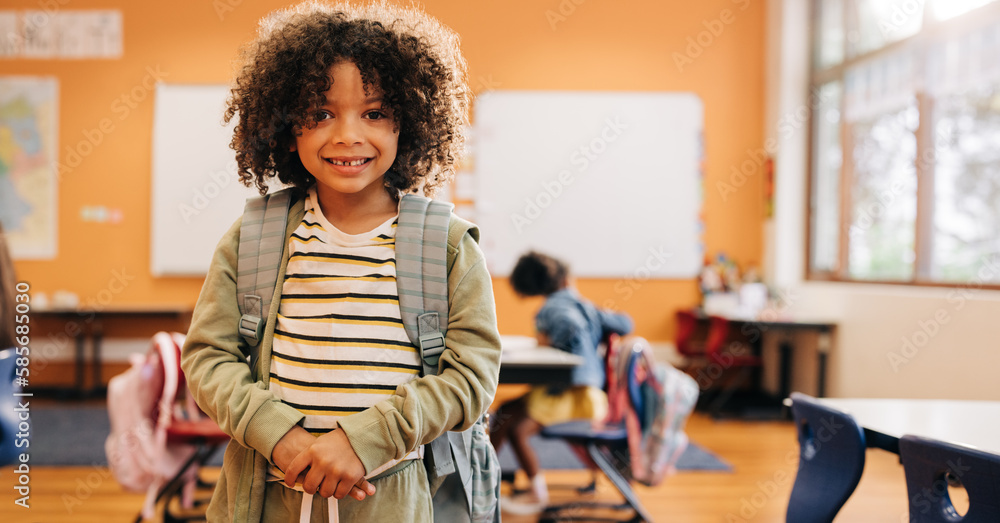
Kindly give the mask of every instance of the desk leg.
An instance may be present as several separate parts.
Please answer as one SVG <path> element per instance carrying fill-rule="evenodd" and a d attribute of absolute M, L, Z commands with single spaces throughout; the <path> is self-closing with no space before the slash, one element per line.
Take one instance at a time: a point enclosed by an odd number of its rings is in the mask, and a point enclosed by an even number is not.
<path fill-rule="evenodd" d="M 84 356 L 85 342 L 86 337 L 84 333 L 78 332 L 75 337 L 75 394 L 81 398 L 84 394 L 84 374 L 85 360 Z"/>
<path fill-rule="evenodd" d="M 791 387 L 792 354 L 793 346 L 784 336 L 779 346 L 780 350 L 780 375 L 779 394 L 782 399 L 790 397 Z"/>
<path fill-rule="evenodd" d="M 98 322 L 93 326 L 92 337 L 92 349 L 93 353 L 92 364 L 92 383 L 88 395 L 98 395 L 103 391 L 102 376 L 102 359 L 101 348 L 103 337 L 103 326 Z"/>
<path fill-rule="evenodd" d="M 817 397 L 826 397 L 827 360 L 828 354 L 831 346 L 830 333 L 827 331 L 821 331 L 817 340 L 818 358 Z"/>

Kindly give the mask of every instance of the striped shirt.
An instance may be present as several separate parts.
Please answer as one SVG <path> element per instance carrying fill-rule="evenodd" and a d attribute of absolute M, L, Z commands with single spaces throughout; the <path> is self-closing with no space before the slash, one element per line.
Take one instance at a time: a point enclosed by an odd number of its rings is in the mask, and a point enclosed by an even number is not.
<path fill-rule="evenodd" d="M 314 188 L 309 192 L 304 218 L 289 240 L 289 260 L 283 285 L 272 350 L 270 390 L 283 401 L 305 414 L 304 428 L 316 435 L 331 431 L 340 417 L 359 412 L 392 395 L 397 387 L 418 376 L 421 367 L 418 350 L 410 341 L 402 324 L 396 285 L 395 250 L 396 216 L 369 232 L 355 235 L 345 234 L 330 224 L 321 211 Z"/>

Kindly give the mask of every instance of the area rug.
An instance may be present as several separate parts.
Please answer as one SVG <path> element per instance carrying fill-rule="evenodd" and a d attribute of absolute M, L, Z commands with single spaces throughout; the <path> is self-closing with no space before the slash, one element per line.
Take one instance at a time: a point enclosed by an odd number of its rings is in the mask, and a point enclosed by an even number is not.
<path fill-rule="evenodd" d="M 104 443 L 111 429 L 106 408 L 102 406 L 84 405 L 31 405 L 30 416 L 30 465 L 71 466 L 107 466 L 104 448 Z M 539 453 L 542 469 L 576 469 L 584 467 L 566 444 L 557 440 L 546 440 L 535 436 L 532 440 L 532 445 Z M 712 453 L 692 443 L 688 447 L 677 463 L 678 470 L 731 471 L 731 466 Z M 505 445 L 499 453 L 502 470 L 513 470 L 517 468 L 515 459 L 509 445 Z M 208 463 L 213 466 L 221 466 L 223 452 L 220 448 Z"/>

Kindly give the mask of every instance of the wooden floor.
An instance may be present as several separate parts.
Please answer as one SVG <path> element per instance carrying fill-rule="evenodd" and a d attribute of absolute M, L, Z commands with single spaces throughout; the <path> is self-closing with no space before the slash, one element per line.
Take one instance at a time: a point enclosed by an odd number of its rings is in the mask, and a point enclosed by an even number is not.
<path fill-rule="evenodd" d="M 797 463 L 797 448 L 792 424 L 779 422 L 714 421 L 697 413 L 689 422 L 687 431 L 693 441 L 722 457 L 735 467 L 732 473 L 706 472 L 681 472 L 667 479 L 657 488 L 636 487 L 639 496 L 656 521 L 693 523 L 740 522 L 782 522 Z M 107 523 L 132 521 L 142 504 L 143 495 L 124 492 L 105 469 L 86 467 L 30 467 L 30 509 L 15 505 L 15 493 L 12 488 L 17 480 L 10 467 L 4 467 L 0 473 L 0 522 L 23 523 L 56 522 Z M 851 523 L 908 521 L 906 514 L 906 494 L 902 468 L 893 454 L 870 449 L 865 474 L 856 492 L 837 520 Z M 545 476 L 549 484 L 583 484 L 589 476 L 585 471 L 548 471 Z M 620 500 L 610 483 L 599 483 L 599 499 Z M 569 490 L 552 488 L 553 501 L 565 501 L 573 498 Z M 504 523 L 520 523 L 534 520 L 505 515 Z M 218 472 L 209 470 L 205 476 Z"/>

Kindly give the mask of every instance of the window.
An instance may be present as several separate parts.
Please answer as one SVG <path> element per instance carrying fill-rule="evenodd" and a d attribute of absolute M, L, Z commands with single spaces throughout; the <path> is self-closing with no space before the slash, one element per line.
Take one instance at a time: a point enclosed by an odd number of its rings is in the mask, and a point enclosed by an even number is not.
<path fill-rule="evenodd" d="M 972 282 L 1000 286 L 1000 0 L 813 0 L 812 102 L 808 261 L 810 278 L 817 279 L 924 284 L 956 284 Z"/>

